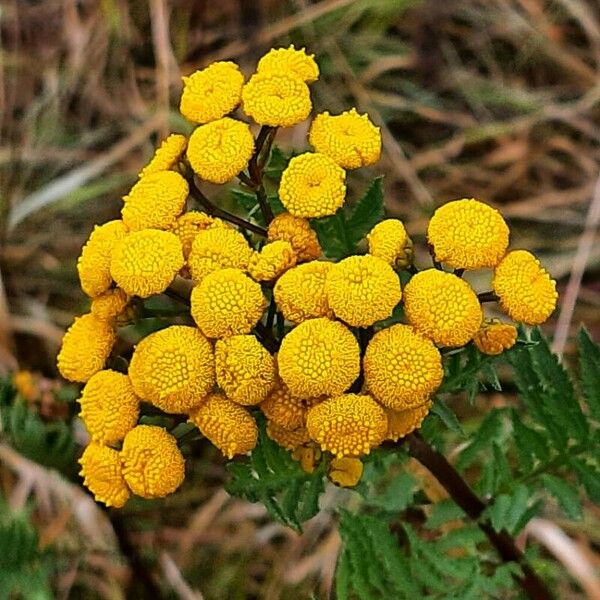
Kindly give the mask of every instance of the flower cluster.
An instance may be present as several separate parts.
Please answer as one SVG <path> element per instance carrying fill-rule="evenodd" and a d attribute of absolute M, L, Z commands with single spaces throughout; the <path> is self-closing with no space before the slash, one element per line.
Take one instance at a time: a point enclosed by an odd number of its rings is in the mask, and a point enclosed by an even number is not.
<path fill-rule="evenodd" d="M 498 211 L 475 198 L 444 203 L 431 217 L 426 235 L 435 267 L 418 270 L 413 261 L 413 244 L 402 221 L 389 218 L 378 223 L 366 234 L 366 253 L 351 255 L 336 262 L 325 259 L 312 222 L 345 209 L 347 171 L 376 163 L 381 151 L 381 133 L 368 117 L 353 109 L 338 115 L 318 114 L 310 125 L 308 139 L 314 150 L 293 157 L 284 169 L 276 191 L 285 209 L 272 217 L 262 176 L 277 127 L 290 127 L 308 118 L 312 108 L 308 84 L 318 80 L 319 70 L 313 57 L 293 47 L 273 50 L 260 59 L 256 72 L 247 80 L 233 62 L 216 63 L 185 78 L 180 108 L 183 115 L 197 125 L 189 137 L 173 134 L 164 141 L 123 201 L 122 218 L 95 228 L 77 261 L 82 290 L 91 298 L 90 312 L 76 319 L 66 333 L 57 361 L 64 378 L 85 384 L 79 402 L 90 441 L 80 461 L 85 484 L 106 505 L 122 506 L 132 494 L 153 499 L 173 492 L 184 481 L 184 460 L 176 438 L 163 427 L 148 424 L 149 405 L 154 415 L 181 415 L 228 458 L 251 452 L 258 440 L 257 414 L 262 412 L 268 436 L 296 457 L 307 471 L 313 468 L 315 460 L 329 460 L 329 478 L 340 485 L 356 485 L 363 471 L 360 458 L 387 440 L 396 441 L 420 427 L 445 376 L 441 350 L 473 344 L 482 354 L 499 354 L 516 343 L 516 325 L 485 317 L 482 302 L 492 300 L 512 319 L 529 325 L 543 323 L 554 310 L 557 298 L 555 283 L 533 255 L 524 250 L 509 251 L 509 229 Z M 188 307 L 170 324 L 148 334 L 124 357 L 115 349 L 120 327 L 136 321 L 151 296 L 165 299 L 169 294 Z M 256 197 L 266 228 L 231 214 L 211 203 L 200 189 L 202 182 L 224 183 L 237 176 Z M 472 269 L 492 269 L 492 290 L 478 295 L 463 274 Z M 257 136 L 240 110 L 262 127 Z M 207 213 L 192 209 L 192 200 L 198 200 Z"/>

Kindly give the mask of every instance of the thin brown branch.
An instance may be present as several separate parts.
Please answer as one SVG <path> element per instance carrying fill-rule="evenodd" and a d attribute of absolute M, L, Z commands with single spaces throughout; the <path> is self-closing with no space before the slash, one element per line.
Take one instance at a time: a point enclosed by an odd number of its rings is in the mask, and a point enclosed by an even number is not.
<path fill-rule="evenodd" d="M 269 155 L 271 146 L 276 132 L 276 128 L 263 125 L 257 137 L 255 145 L 255 150 L 253 155 L 249 162 L 248 169 L 249 173 L 261 212 L 266 223 L 268 224 L 273 220 L 274 216 L 266 195 L 263 183 L 263 170 Z"/>
<path fill-rule="evenodd" d="M 477 295 L 478 299 L 481 303 L 496 302 L 500 299 L 499 298 L 493 291 L 488 291 L 486 292 L 482 292 Z"/>

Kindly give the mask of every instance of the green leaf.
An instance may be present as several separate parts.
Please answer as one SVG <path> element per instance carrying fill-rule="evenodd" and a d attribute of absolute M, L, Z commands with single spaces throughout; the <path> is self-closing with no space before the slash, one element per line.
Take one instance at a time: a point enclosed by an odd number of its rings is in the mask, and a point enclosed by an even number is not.
<path fill-rule="evenodd" d="M 531 492 L 527 486 L 521 484 L 517 486 L 512 494 L 501 494 L 496 497 L 492 505 L 486 508 L 482 516 L 489 520 L 493 528 L 498 532 L 505 530 L 512 535 L 516 534 L 524 525 L 523 518 L 528 512 L 530 505 Z"/>
<path fill-rule="evenodd" d="M 585 328 L 581 328 L 578 336 L 581 385 L 583 393 L 593 419 L 600 423 L 600 346 L 593 341 Z"/>
<path fill-rule="evenodd" d="M 347 236 L 344 212 L 341 208 L 336 214 L 329 217 L 314 219 L 310 221 L 311 226 L 317 234 L 319 241 L 325 255 L 329 258 L 339 260 L 344 258 L 353 253 L 353 249 Z"/>
<path fill-rule="evenodd" d="M 534 461 L 536 457 L 543 464 L 549 460 L 550 453 L 545 436 L 524 424 L 521 417 L 517 411 L 512 411 L 511 416 L 513 428 L 514 444 L 517 454 L 521 470 L 525 474 L 530 473 L 534 466 Z"/>
<path fill-rule="evenodd" d="M 431 511 L 426 523 L 427 529 L 436 529 L 445 524 L 451 521 L 462 519 L 466 516 L 464 512 L 452 499 L 447 499 L 436 503 L 432 506 Z"/>
<path fill-rule="evenodd" d="M 582 509 L 577 490 L 566 481 L 558 477 L 548 474 L 543 474 L 541 477 L 542 481 L 547 489 L 556 499 L 561 507 L 569 518 L 574 519 L 582 519 Z"/>
<path fill-rule="evenodd" d="M 438 417 L 446 426 L 452 432 L 464 438 L 465 437 L 465 433 L 455 413 L 446 405 L 444 401 L 436 397 L 430 412 Z"/>
<path fill-rule="evenodd" d="M 294 154 L 285 154 L 278 146 L 273 146 L 270 153 L 269 159 L 264 171 L 264 175 L 270 179 L 278 182 L 281 178 L 283 172 Z"/>
<path fill-rule="evenodd" d="M 415 478 L 410 473 L 404 472 L 391 480 L 381 494 L 375 494 L 371 488 L 367 489 L 368 495 L 364 498 L 367 505 L 379 507 L 389 512 L 400 512 L 405 510 L 412 503 L 414 495 L 417 490 L 417 483 Z"/>
<path fill-rule="evenodd" d="M 589 498 L 596 504 L 600 504 L 600 472 L 597 466 L 591 464 L 581 459 L 574 458 L 569 461 L 575 472 L 580 482 L 583 486 Z"/>
<path fill-rule="evenodd" d="M 347 235 L 350 245 L 354 248 L 366 235 L 374 226 L 384 218 L 385 214 L 384 205 L 383 176 L 374 179 L 365 193 L 360 200 L 356 203 L 351 212 L 346 218 L 346 224 Z"/>

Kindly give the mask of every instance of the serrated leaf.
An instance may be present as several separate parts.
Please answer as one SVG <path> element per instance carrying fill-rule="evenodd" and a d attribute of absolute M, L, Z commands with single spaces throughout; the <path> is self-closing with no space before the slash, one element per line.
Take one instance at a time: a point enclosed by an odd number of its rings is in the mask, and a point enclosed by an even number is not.
<path fill-rule="evenodd" d="M 465 518 L 465 513 L 453 500 L 447 499 L 436 503 L 432 506 L 431 511 L 426 523 L 426 529 L 436 529 L 450 521 L 452 521 Z"/>
<path fill-rule="evenodd" d="M 462 450 L 456 464 L 457 470 L 462 471 L 471 466 L 481 453 L 490 448 L 491 444 L 496 440 L 501 440 L 504 426 L 504 418 L 505 412 L 500 409 L 494 409 L 487 414 L 472 439 L 469 445 Z"/>
<path fill-rule="evenodd" d="M 293 155 L 284 153 L 278 146 L 273 146 L 271 150 L 269 158 L 264 171 L 264 175 L 270 179 L 275 181 L 279 181 L 283 172 L 284 171 Z"/>
<path fill-rule="evenodd" d="M 514 442 L 522 473 L 527 474 L 533 469 L 535 457 L 544 464 L 549 458 L 550 453 L 546 439 L 542 434 L 537 431 L 532 429 L 523 423 L 520 416 L 516 411 L 512 411 L 511 417 L 513 428 Z"/>
<path fill-rule="evenodd" d="M 417 482 L 412 474 L 404 472 L 399 475 L 390 481 L 381 494 L 375 494 L 369 489 L 369 495 L 365 499 L 366 504 L 379 507 L 389 512 L 400 512 L 405 510 L 411 503 L 417 488 Z"/>
<path fill-rule="evenodd" d="M 430 412 L 438 417 L 446 426 L 452 432 L 464 438 L 465 437 L 465 433 L 455 413 L 447 406 L 443 400 L 436 398 L 433 404 Z"/>
<path fill-rule="evenodd" d="M 575 472 L 580 482 L 585 489 L 586 493 L 592 502 L 600 505 L 600 472 L 596 466 L 588 463 L 584 460 L 574 458 L 569 461 Z"/>
<path fill-rule="evenodd" d="M 353 250 L 347 237 L 346 230 L 344 213 L 341 208 L 335 215 L 328 217 L 317 219 L 312 219 L 310 222 L 312 228 L 317 234 L 321 246 L 325 255 L 329 258 L 340 260 L 352 254 Z"/>
<path fill-rule="evenodd" d="M 550 494 L 554 496 L 567 516 L 573 519 L 581 519 L 582 515 L 582 509 L 578 491 L 568 482 L 563 479 L 554 476 L 550 474 L 543 474 L 541 478 L 544 485 Z"/>
<path fill-rule="evenodd" d="M 582 328 L 578 334 L 579 356 L 581 384 L 583 394 L 590 411 L 591 416 L 598 422 L 600 422 L 600 346 L 594 342 L 585 328 Z"/>
<path fill-rule="evenodd" d="M 496 497 L 492 505 L 486 508 L 482 516 L 488 519 L 495 531 L 499 532 L 505 530 L 509 533 L 514 535 L 523 525 L 523 517 L 528 511 L 531 494 L 529 488 L 524 485 L 518 485 L 512 494 L 501 494 Z"/>
<path fill-rule="evenodd" d="M 346 218 L 346 224 L 347 235 L 350 245 L 354 248 L 378 222 L 379 222 L 385 217 L 383 186 L 383 177 L 378 177 L 373 180 L 365 193 L 358 201 L 353 208 L 350 214 Z"/>

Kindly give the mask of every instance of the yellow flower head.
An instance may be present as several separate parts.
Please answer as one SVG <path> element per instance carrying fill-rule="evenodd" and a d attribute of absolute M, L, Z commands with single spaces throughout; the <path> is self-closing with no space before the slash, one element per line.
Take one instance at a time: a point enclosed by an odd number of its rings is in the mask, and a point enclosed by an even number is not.
<path fill-rule="evenodd" d="M 88 295 L 92 297 L 98 296 L 108 290 L 112 284 L 112 277 L 110 273 L 110 265 L 113 249 L 119 240 L 123 239 L 126 234 L 126 228 L 121 220 L 112 220 L 100 226 L 96 226 L 91 234 L 89 239 L 83 248 L 77 264 L 82 290 Z"/>
<path fill-rule="evenodd" d="M 556 290 L 556 283 L 534 255 L 527 251 L 522 250 L 510 251 L 495 269 L 492 285 L 494 292 L 500 297 L 500 307 L 513 319 L 529 325 L 537 325 L 546 321 L 555 309 L 558 297 Z"/>
<path fill-rule="evenodd" d="M 40 390 L 37 385 L 36 379 L 31 371 L 27 370 L 20 370 L 12 374 L 12 384 L 19 396 L 28 401 L 33 401 L 40 395 Z"/>
<path fill-rule="evenodd" d="M 359 327 L 367 327 L 372 325 L 377 321 L 389 318 L 402 296 L 399 278 L 390 265 L 381 259 L 370 255 L 351 256 L 333 265 L 327 276 L 325 288 L 329 305 L 337 317 L 352 326 Z"/>
<path fill-rule="evenodd" d="M 512 347 L 516 342 L 518 335 L 517 328 L 511 324 L 501 322 L 495 319 L 490 320 L 486 319 L 476 334 L 473 339 L 475 345 L 480 352 L 489 355 L 498 355 Z"/>
<path fill-rule="evenodd" d="M 123 222 L 130 231 L 138 231 L 144 229 L 169 229 L 183 210 L 189 191 L 188 183 L 180 174 L 173 171 L 160 171 L 141 178 L 124 198 L 124 205 L 121 211 Z"/>
<path fill-rule="evenodd" d="M 370 453 L 371 448 L 379 445 L 385 438 L 388 424 L 385 411 L 369 395 L 349 394 L 343 394 L 328 399 L 312 407 L 309 411 L 307 417 L 307 428 L 311 439 L 318 443 L 323 451 L 328 451 L 340 458 L 346 456 L 359 456 Z"/>
<path fill-rule="evenodd" d="M 330 157 L 340 166 L 346 169 L 354 169 L 373 164 L 379 160 L 381 152 L 381 136 L 380 129 L 373 124 L 367 114 L 360 115 L 354 108 L 334 117 L 327 112 L 317 115 L 313 121 L 309 134 L 309 141 L 316 151 Z"/>
<path fill-rule="evenodd" d="M 344 203 L 346 191 L 345 178 L 345 171 L 330 158 L 322 154 L 316 153 L 305 153 L 291 159 L 282 176 L 279 191 L 281 200 L 287 210 L 294 216 L 312 218 L 333 215 Z"/>
<path fill-rule="evenodd" d="M 284 73 L 297 78 L 307 83 L 315 82 L 319 76 L 319 69 L 313 55 L 307 55 L 304 47 L 298 50 L 292 45 L 288 48 L 273 48 L 258 61 L 257 72 L 263 74 L 280 74 Z"/>
<path fill-rule="evenodd" d="M 106 321 L 112 321 L 117 320 L 126 311 L 129 302 L 129 298 L 125 292 L 119 288 L 112 288 L 93 299 L 91 303 L 90 312 L 98 319 Z"/>
<path fill-rule="evenodd" d="M 136 425 L 139 414 L 139 400 L 134 391 L 128 376 L 111 370 L 103 370 L 92 376 L 85 386 L 78 401 L 81 407 L 80 415 L 93 441 L 103 444 L 114 444 L 122 440 L 129 431 Z"/>
<path fill-rule="evenodd" d="M 222 452 L 229 459 L 238 454 L 246 454 L 255 448 L 258 438 L 258 430 L 253 417 L 246 409 L 220 394 L 210 394 L 202 405 L 190 415 L 190 421 L 196 425 L 204 436 Z"/>
<path fill-rule="evenodd" d="M 192 290 L 191 299 L 191 314 L 198 326 L 208 338 L 220 338 L 232 335 L 249 333 L 260 319 L 266 304 L 260 285 L 248 277 L 240 269 L 226 268 L 209 274 Z"/>
<path fill-rule="evenodd" d="M 445 263 L 454 268 L 463 269 L 493 268 L 498 264 L 506 252 L 509 241 L 509 230 L 500 212 L 488 205 L 474 199 L 463 199 L 450 202 L 438 208 L 430 220 L 427 232 L 428 241 L 433 248 L 436 260 Z"/>
<path fill-rule="evenodd" d="M 297 256 L 297 261 L 300 262 L 314 260 L 320 257 L 322 252 L 316 232 L 311 227 L 308 221 L 300 217 L 296 217 L 287 212 L 285 212 L 276 216 L 271 222 L 268 227 L 268 240 L 271 242 L 278 240 L 286 241 L 291 244 Z"/>
<path fill-rule="evenodd" d="M 417 407 L 400 411 L 396 410 L 386 409 L 386 413 L 388 418 L 388 427 L 386 439 L 395 441 L 411 433 L 420 427 L 423 421 L 431 409 L 432 404 L 431 400 Z"/>
<path fill-rule="evenodd" d="M 274 286 L 274 294 L 277 306 L 286 319 L 296 324 L 311 318 L 320 317 L 332 317 L 333 314 L 329 306 L 325 289 L 326 278 L 333 266 L 331 262 L 312 261 L 292 268 L 282 275 Z"/>
<path fill-rule="evenodd" d="M 110 269 L 111 274 L 116 283 L 129 295 L 145 298 L 162 292 L 168 287 L 184 264 L 182 246 L 177 236 L 170 232 L 150 229 L 130 233 L 115 246 L 112 255 Z"/>
<path fill-rule="evenodd" d="M 150 334 L 137 345 L 130 362 L 129 375 L 135 392 L 142 398 L 168 413 L 184 413 L 198 406 L 213 387 L 215 379 L 214 356 L 211 345 L 198 329 L 188 326 L 174 325 Z"/>
<path fill-rule="evenodd" d="M 196 128 L 190 137 L 187 152 L 187 157 L 195 173 L 202 179 L 217 184 L 222 184 L 230 180 L 246 168 L 254 150 L 254 140 L 249 127 L 246 123 L 227 117 L 218 120 Z"/>
<path fill-rule="evenodd" d="M 184 87 L 180 104 L 180 111 L 189 120 L 196 123 L 206 123 L 219 119 L 234 110 L 240 102 L 244 78 L 238 66 L 232 62 L 215 62 L 204 69 L 197 71 L 188 77 L 183 77 Z"/>
<path fill-rule="evenodd" d="M 184 135 L 172 134 L 163 140 L 160 147 L 156 150 L 154 155 L 150 162 L 145 166 L 139 174 L 139 177 L 144 177 L 158 172 L 171 170 L 179 161 L 185 152 L 187 145 L 187 139 Z"/>
<path fill-rule="evenodd" d="M 284 337 L 278 356 L 279 374 L 293 395 L 305 398 L 312 398 L 323 395 L 336 395 L 345 391 L 358 377 L 360 368 L 360 352 L 358 343 L 350 330 L 340 323 L 323 318 L 304 321 Z"/>
<path fill-rule="evenodd" d="M 286 385 L 277 377 L 275 385 L 266 398 L 260 405 L 262 411 L 270 422 L 280 428 L 287 430 L 295 430 L 304 426 L 304 422 L 307 408 L 305 402 L 301 399 L 292 395 Z"/>
<path fill-rule="evenodd" d="M 200 232 L 195 237 L 188 260 L 188 265 L 192 278 L 197 282 L 201 281 L 208 274 L 223 268 L 234 268 L 246 271 L 253 254 L 253 250 L 240 232 L 232 228 L 214 227 Z"/>
<path fill-rule="evenodd" d="M 373 227 L 367 237 L 369 253 L 383 260 L 394 268 L 405 268 L 413 262 L 413 244 L 411 239 L 408 235 L 402 221 L 395 219 L 385 219 Z"/>
<path fill-rule="evenodd" d="M 467 282 L 453 274 L 433 269 L 429 269 L 416 274 L 404 288 L 404 307 L 406 316 L 411 325 L 422 334 L 431 339 L 437 344 L 452 347 L 462 346 L 471 340 L 481 325 L 483 316 L 481 306 L 475 293 Z"/>
<path fill-rule="evenodd" d="M 264 245 L 260 252 L 254 252 L 248 266 L 248 273 L 257 281 L 270 281 L 278 277 L 296 264 L 296 255 L 291 244 L 286 241 L 275 241 Z"/>
<path fill-rule="evenodd" d="M 329 469 L 328 476 L 331 481 L 337 485 L 343 487 L 354 487 L 359 483 L 363 473 L 363 465 L 361 460 L 357 458 L 346 457 L 334 458 L 329 465 Z"/>
<path fill-rule="evenodd" d="M 236 335 L 216 342 L 215 349 L 216 371 L 217 384 L 231 400 L 243 405 L 255 405 L 263 401 L 275 384 L 276 376 L 275 362 L 273 357 L 253 335 Z"/>
<path fill-rule="evenodd" d="M 292 452 L 292 458 L 300 463 L 302 470 L 307 473 L 313 473 L 322 455 L 320 448 L 313 442 L 308 444 L 297 446 Z"/>
<path fill-rule="evenodd" d="M 274 441 L 280 446 L 288 450 L 293 451 L 302 446 L 310 442 L 310 438 L 306 429 L 302 426 L 295 429 L 287 429 L 280 426 L 276 423 L 268 420 L 266 430 L 268 437 Z"/>
<path fill-rule="evenodd" d="M 312 109 L 309 89 L 306 83 L 289 73 L 281 72 L 275 73 L 263 72 L 253 75 L 243 88 L 242 94 L 243 108 L 246 114 L 259 124 L 275 127 L 291 127 L 307 119 Z"/>
<path fill-rule="evenodd" d="M 138 425 L 127 434 L 124 440 L 121 452 L 121 458 L 123 466 L 123 475 L 127 484 L 133 493 L 144 498 L 158 498 L 166 496 L 174 492 L 183 482 L 185 475 L 185 461 L 177 445 L 176 439 L 162 427 L 147 425 Z"/>
<path fill-rule="evenodd" d="M 125 504 L 130 496 L 130 492 L 123 477 L 121 461 L 119 452 L 106 446 L 93 442 L 87 446 L 79 460 L 81 467 L 80 475 L 84 478 L 84 484 L 94 495 L 95 500 L 103 503 L 107 506 L 119 508 Z"/>
<path fill-rule="evenodd" d="M 178 237 L 182 245 L 184 257 L 187 260 L 190 254 L 193 242 L 196 236 L 202 231 L 214 228 L 229 228 L 229 225 L 220 219 L 208 215 L 199 211 L 189 211 L 177 218 L 170 231 Z"/>
<path fill-rule="evenodd" d="M 396 324 L 375 334 L 368 346 L 363 361 L 366 386 L 376 399 L 386 407 L 396 410 L 404 410 L 424 404 L 440 385 L 444 374 L 440 353 L 431 341 L 417 332 L 410 325 Z"/>
<path fill-rule="evenodd" d="M 89 380 L 92 376 L 103 368 L 116 340 L 116 330 L 112 323 L 99 319 L 90 313 L 76 318 L 63 337 L 62 344 L 57 359 L 58 370 L 64 378 L 70 381 L 83 383 Z"/>

